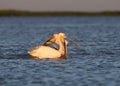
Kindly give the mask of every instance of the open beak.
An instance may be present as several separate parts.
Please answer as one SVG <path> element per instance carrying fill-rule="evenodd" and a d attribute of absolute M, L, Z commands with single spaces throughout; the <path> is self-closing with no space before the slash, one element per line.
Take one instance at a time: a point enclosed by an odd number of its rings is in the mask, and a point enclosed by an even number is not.
<path fill-rule="evenodd" d="M 63 42 L 64 52 L 64 56 L 67 57 L 67 46 L 65 41 Z"/>
<path fill-rule="evenodd" d="M 63 46 L 64 44 L 65 55 L 67 54 L 67 47 L 65 46 L 67 46 L 64 40 Z"/>

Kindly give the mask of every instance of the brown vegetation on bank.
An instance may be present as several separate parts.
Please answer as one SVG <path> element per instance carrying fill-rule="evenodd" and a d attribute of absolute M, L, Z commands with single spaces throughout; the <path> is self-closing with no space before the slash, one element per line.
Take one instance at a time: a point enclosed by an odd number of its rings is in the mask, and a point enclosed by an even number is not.
<path fill-rule="evenodd" d="M 111 11 L 97 12 L 78 12 L 66 11 L 62 11 L 58 12 L 60 11 L 48 12 L 37 12 L 27 11 L 13 10 L 0 10 L 0 16 L 120 16 L 120 11 Z"/>

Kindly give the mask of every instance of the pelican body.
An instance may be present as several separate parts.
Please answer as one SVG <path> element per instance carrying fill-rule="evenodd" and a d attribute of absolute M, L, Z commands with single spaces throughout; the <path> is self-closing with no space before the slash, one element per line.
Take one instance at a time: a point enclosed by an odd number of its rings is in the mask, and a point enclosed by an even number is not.
<path fill-rule="evenodd" d="M 57 50 L 48 46 L 40 46 L 36 47 L 28 52 L 31 56 L 36 57 L 41 59 L 48 58 L 57 58 L 61 57 L 61 53 Z"/>
<path fill-rule="evenodd" d="M 51 39 L 50 39 L 41 46 L 38 46 L 27 52 L 32 56 L 40 59 L 52 58 L 55 59 L 65 57 L 67 56 L 67 43 L 66 45 L 67 42 L 65 41 L 66 35 L 64 33 L 60 33 L 58 34 L 54 34 Z M 55 46 L 53 47 L 51 47 L 47 46 L 53 43 L 55 43 Z M 56 48 L 54 47 L 56 46 Z"/>

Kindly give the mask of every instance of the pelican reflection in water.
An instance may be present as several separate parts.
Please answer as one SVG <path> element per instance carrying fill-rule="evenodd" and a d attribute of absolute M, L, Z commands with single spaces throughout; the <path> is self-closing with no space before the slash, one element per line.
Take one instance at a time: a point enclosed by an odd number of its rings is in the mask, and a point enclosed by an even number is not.
<path fill-rule="evenodd" d="M 56 59 L 67 58 L 67 47 L 68 41 L 67 43 L 66 38 L 68 38 L 64 33 L 61 33 L 57 34 L 53 34 L 53 36 L 46 42 L 41 46 L 38 46 L 27 52 L 32 56 L 40 59 L 45 59 L 49 58 L 52 59 Z M 53 47 L 48 46 L 50 45 L 53 44 Z"/>

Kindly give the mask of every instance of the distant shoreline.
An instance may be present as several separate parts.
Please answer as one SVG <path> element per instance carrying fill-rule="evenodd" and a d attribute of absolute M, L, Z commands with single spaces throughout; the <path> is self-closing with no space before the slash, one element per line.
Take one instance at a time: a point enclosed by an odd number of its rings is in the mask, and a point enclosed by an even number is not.
<path fill-rule="evenodd" d="M 46 12 L 48 11 L 44 12 L 39 12 L 27 11 L 13 10 L 0 10 L 0 17 L 2 17 L 9 16 L 7 17 L 12 16 L 120 16 L 120 11 L 110 11 L 96 12 L 79 12 L 65 11 L 54 11 Z"/>

